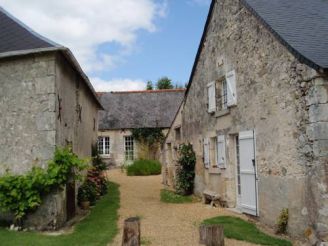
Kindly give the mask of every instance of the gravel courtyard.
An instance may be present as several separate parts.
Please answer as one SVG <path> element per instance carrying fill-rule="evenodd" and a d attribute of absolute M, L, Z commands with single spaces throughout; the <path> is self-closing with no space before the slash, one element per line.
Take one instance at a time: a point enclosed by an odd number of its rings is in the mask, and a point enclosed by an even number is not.
<path fill-rule="evenodd" d="M 111 181 L 120 184 L 121 200 L 121 207 L 119 211 L 120 218 L 119 221 L 120 232 L 116 237 L 111 245 L 116 246 L 121 245 L 122 233 L 122 225 L 125 218 L 137 216 L 141 218 L 141 235 L 143 245 L 168 246 L 188 246 L 199 245 L 198 226 L 204 219 L 220 215 L 227 215 L 232 213 L 226 210 L 215 208 L 200 203 L 182 204 L 168 204 L 160 202 L 160 191 L 163 187 L 161 183 L 161 176 L 135 177 L 128 177 L 120 170 L 111 170 L 108 175 Z M 226 245 L 251 245 L 253 244 L 232 240 L 226 239 Z"/>

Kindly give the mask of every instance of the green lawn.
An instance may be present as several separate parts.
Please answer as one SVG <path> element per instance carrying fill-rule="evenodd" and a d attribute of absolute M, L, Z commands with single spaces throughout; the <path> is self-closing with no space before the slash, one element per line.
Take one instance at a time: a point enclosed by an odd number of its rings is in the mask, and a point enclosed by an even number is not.
<path fill-rule="evenodd" d="M 79 245 L 98 246 L 107 245 L 115 236 L 118 232 L 117 219 L 118 221 L 118 211 L 120 198 L 118 185 L 110 182 L 109 187 L 109 192 L 102 199 L 98 201 L 95 207 L 91 211 L 90 215 L 78 224 L 75 227 L 74 233 L 68 235 L 54 236 L 48 236 L 33 232 L 17 232 L 9 231 L 4 228 L 0 228 L 0 245 L 5 246 L 55 246 L 75 246 Z"/>
<path fill-rule="evenodd" d="M 175 192 L 163 189 L 160 194 L 161 200 L 162 202 L 169 203 L 177 203 L 175 204 L 182 203 L 188 203 L 193 202 L 193 200 L 192 196 L 183 196 L 175 193 Z"/>
<path fill-rule="evenodd" d="M 257 228 L 255 224 L 247 222 L 239 218 L 236 217 L 222 216 L 211 218 L 203 221 L 203 224 L 218 224 L 224 226 L 224 233 L 225 237 L 238 240 L 245 241 L 257 244 L 265 245 L 286 246 L 292 246 L 291 242 L 286 240 L 281 239 L 270 236 L 262 232 Z"/>

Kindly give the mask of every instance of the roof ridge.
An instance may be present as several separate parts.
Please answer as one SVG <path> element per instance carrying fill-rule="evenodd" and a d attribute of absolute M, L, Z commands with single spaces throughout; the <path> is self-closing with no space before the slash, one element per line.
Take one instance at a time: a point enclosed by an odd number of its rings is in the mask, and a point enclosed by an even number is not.
<path fill-rule="evenodd" d="M 142 93 L 157 93 L 174 92 L 183 92 L 187 90 L 185 89 L 164 89 L 162 90 L 143 90 L 127 91 L 116 91 L 104 92 L 98 91 L 97 94 L 100 95 L 108 93 L 117 94 L 125 94 Z"/>
<path fill-rule="evenodd" d="M 35 31 L 30 27 L 21 21 L 6 10 L 2 7 L 0 5 L 0 12 L 2 12 L 4 14 L 18 25 L 20 26 L 31 34 L 37 38 L 38 38 L 52 46 L 57 47 L 64 47 L 64 46 L 57 43 L 47 38 Z"/>

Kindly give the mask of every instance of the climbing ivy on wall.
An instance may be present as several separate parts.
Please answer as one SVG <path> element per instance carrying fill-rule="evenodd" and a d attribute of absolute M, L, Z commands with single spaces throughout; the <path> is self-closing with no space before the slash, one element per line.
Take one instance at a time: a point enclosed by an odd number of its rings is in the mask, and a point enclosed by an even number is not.
<path fill-rule="evenodd" d="M 154 159 L 155 156 L 159 146 L 164 140 L 165 136 L 164 138 L 163 129 L 161 128 L 135 128 L 137 129 L 132 129 L 132 137 L 146 147 L 148 156 Z"/>
<path fill-rule="evenodd" d="M 177 176 L 176 185 L 177 193 L 181 194 L 182 195 L 189 195 L 193 193 L 194 184 L 195 172 L 196 159 L 196 155 L 191 144 L 182 144 L 179 148 L 179 157 L 178 162 L 179 166 L 177 170 Z"/>
<path fill-rule="evenodd" d="M 47 170 L 39 167 L 35 167 L 30 171 L 24 175 L 14 175 L 8 172 L 4 176 L 0 177 L 0 209 L 5 212 L 10 212 L 14 214 L 15 218 L 15 224 L 20 225 L 22 221 L 28 213 L 34 211 L 41 205 L 43 197 L 50 192 L 61 188 L 71 179 L 79 179 L 80 177 L 79 173 L 87 167 L 87 162 L 78 158 L 71 150 L 67 148 L 63 149 L 57 148 L 55 152 L 53 160 L 49 161 Z"/>

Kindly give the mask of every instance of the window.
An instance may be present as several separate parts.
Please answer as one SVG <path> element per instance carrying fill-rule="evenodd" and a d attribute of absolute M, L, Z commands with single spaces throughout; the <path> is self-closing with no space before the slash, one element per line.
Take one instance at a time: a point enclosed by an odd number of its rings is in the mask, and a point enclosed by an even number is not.
<path fill-rule="evenodd" d="M 125 160 L 128 161 L 133 161 L 134 159 L 134 140 L 132 136 L 126 136 L 124 137 L 125 153 Z"/>
<path fill-rule="evenodd" d="M 204 155 L 204 164 L 205 168 L 209 168 L 210 164 L 210 140 L 207 138 L 205 138 L 204 141 L 204 147 L 203 145 L 204 149 L 203 148 L 204 153 L 203 153 Z"/>
<path fill-rule="evenodd" d="M 175 130 L 175 136 L 177 141 L 181 140 L 181 127 L 177 127 Z"/>
<path fill-rule="evenodd" d="M 211 113 L 228 109 L 230 107 L 237 104 L 236 78 L 235 70 L 231 70 L 233 71 L 228 72 L 224 78 L 220 79 L 215 82 L 212 82 L 207 85 L 208 107 L 208 112 Z"/>
<path fill-rule="evenodd" d="M 98 137 L 98 151 L 100 155 L 109 155 L 110 153 L 110 137 Z"/>
<path fill-rule="evenodd" d="M 221 105 L 222 105 L 221 109 L 227 109 L 228 105 L 227 104 L 227 81 L 225 80 L 223 80 L 221 84 L 221 101 L 222 99 Z"/>

